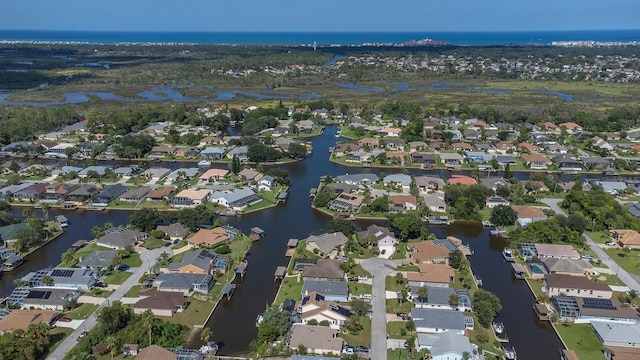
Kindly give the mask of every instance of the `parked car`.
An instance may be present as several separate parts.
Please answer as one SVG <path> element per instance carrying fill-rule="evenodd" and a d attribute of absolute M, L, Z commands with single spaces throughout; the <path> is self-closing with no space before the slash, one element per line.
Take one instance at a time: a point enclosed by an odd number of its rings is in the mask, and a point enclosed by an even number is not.
<path fill-rule="evenodd" d="M 83 331 L 77 338 L 77 340 L 80 340 L 85 337 L 88 333 L 87 331 Z"/>
<path fill-rule="evenodd" d="M 70 322 L 73 320 L 67 317 L 61 316 L 59 317 L 58 317 L 57 321 L 64 322 Z"/>
<path fill-rule="evenodd" d="M 350 346 L 345 346 L 342 350 L 342 354 L 349 355 L 353 355 L 354 353 L 354 348 Z"/>
<path fill-rule="evenodd" d="M 115 267 L 115 270 L 124 271 L 128 270 L 129 268 L 129 266 L 125 264 L 120 264 Z"/>
<path fill-rule="evenodd" d="M 369 348 L 364 346 L 358 346 L 356 349 L 356 351 L 361 352 L 369 352 Z"/>
<path fill-rule="evenodd" d="M 609 241 L 604 244 L 607 246 L 613 246 L 616 244 L 614 243 L 615 242 Z"/>
<path fill-rule="evenodd" d="M 584 259 L 585 259 L 589 260 L 595 258 L 592 255 L 588 254 L 584 254 L 580 256 Z"/>

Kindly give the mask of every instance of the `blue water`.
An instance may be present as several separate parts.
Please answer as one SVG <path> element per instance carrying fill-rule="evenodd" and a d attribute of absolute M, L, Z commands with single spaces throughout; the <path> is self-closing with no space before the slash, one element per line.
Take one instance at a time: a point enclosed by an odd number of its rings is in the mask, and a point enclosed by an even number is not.
<path fill-rule="evenodd" d="M 100 32 L 0 30 L 0 40 L 13 41 L 74 42 L 99 43 L 184 43 L 207 44 L 268 44 L 291 45 L 310 45 L 315 42 L 319 45 L 337 44 L 344 45 L 358 45 L 368 43 L 384 43 L 393 44 L 428 38 L 460 45 L 545 44 L 549 44 L 553 41 L 590 40 L 602 42 L 623 42 L 640 41 L 640 30 L 573 31 L 538 31 L 516 32 L 298 32 L 155 32 Z"/>

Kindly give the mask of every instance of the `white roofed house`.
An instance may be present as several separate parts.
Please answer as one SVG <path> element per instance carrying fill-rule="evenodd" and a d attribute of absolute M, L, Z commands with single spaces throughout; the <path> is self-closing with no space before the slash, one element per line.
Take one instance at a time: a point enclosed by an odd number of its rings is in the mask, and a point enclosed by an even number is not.
<path fill-rule="evenodd" d="M 235 189 L 229 192 L 225 192 L 217 191 L 211 194 L 210 201 L 238 211 L 244 210 L 248 206 L 258 203 L 262 200 L 261 196 L 249 188 L 243 188 L 241 189 Z"/>
<path fill-rule="evenodd" d="M 258 185 L 258 190 L 263 191 L 271 191 L 276 185 L 277 184 L 275 179 L 272 176 L 266 175 L 264 176 L 263 176 L 257 181 Z"/>
<path fill-rule="evenodd" d="M 395 247 L 399 242 L 394 235 L 388 228 L 372 224 L 364 231 L 357 233 L 358 238 L 363 239 L 369 239 L 373 241 L 376 245 L 380 251 L 379 257 L 388 258 L 395 252 Z"/>

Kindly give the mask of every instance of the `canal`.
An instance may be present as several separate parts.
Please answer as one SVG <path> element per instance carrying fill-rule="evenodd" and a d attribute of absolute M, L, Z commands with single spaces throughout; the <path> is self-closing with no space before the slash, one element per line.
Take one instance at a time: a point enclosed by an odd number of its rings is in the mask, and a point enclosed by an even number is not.
<path fill-rule="evenodd" d="M 379 169 L 367 168 L 349 168 L 330 162 L 328 149 L 335 144 L 336 127 L 330 125 L 322 135 L 312 139 L 314 154 L 304 161 L 279 166 L 287 170 L 291 178 L 290 196 L 286 203 L 263 211 L 231 218 L 223 218 L 224 223 L 233 225 L 248 234 L 250 227 L 257 226 L 265 230 L 265 238 L 254 244 L 248 255 L 249 266 L 246 276 L 241 280 L 231 301 L 223 300 L 215 311 L 207 324 L 212 330 L 212 339 L 221 344 L 220 355 L 240 355 L 248 352 L 250 342 L 256 337 L 255 319 L 274 299 L 278 286 L 273 280 L 273 274 L 277 266 L 287 264 L 288 260 L 284 255 L 287 241 L 291 238 L 303 239 L 309 235 L 325 232 L 330 218 L 310 208 L 309 189 L 317 186 L 321 177 L 328 174 L 334 176 L 346 173 L 371 172 L 380 173 Z M 460 238 L 476 252 L 470 259 L 474 272 L 483 278 L 484 288 L 496 294 L 504 307 L 497 320 L 504 323 L 512 345 L 516 347 L 521 359 L 548 359 L 557 357 L 560 342 L 548 323 L 537 322 L 531 307 L 535 300 L 525 283 L 514 280 L 500 253 L 505 244 L 503 240 L 489 237 L 488 231 L 478 224 L 470 222 L 459 222 L 451 226 L 430 228 L 438 236 L 454 235 Z M 63 235 L 27 257 L 25 264 L 12 273 L 4 273 L 0 279 L 0 294 L 7 296 L 13 288 L 13 280 L 31 271 L 59 263 L 61 254 L 76 240 L 92 238 L 90 231 L 93 226 L 111 222 L 115 225 L 125 224 L 131 212 L 107 210 L 102 212 L 87 211 L 65 212 L 71 223 Z M 176 162 L 161 162 L 153 164 L 174 169 L 180 167 L 195 167 L 196 163 Z M 428 172 L 449 178 L 450 173 L 443 171 Z M 518 178 L 527 178 L 527 173 L 517 173 Z M 198 347 L 199 343 L 195 340 L 188 347 Z M 56 209 L 51 209 L 50 216 L 59 214 Z M 15 214 L 21 214 L 21 208 L 14 208 Z M 107 162 L 112 165 L 120 165 L 124 162 Z M 420 170 L 411 170 L 411 174 L 418 174 Z M 395 170 L 385 169 L 388 174 Z"/>

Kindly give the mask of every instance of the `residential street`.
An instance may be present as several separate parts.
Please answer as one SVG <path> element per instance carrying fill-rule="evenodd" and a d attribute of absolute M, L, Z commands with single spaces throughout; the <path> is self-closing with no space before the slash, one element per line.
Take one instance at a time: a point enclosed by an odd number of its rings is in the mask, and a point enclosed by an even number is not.
<path fill-rule="evenodd" d="M 598 244 L 585 233 L 582 233 L 583 236 L 591 249 L 601 260 L 605 264 L 631 289 L 640 292 L 640 277 L 629 273 L 623 269 L 603 250 L 599 244 Z M 563 200 L 559 199 L 542 199 L 541 201 L 549 206 L 549 208 L 558 214 L 565 215 L 567 214 L 557 205 Z"/>
<path fill-rule="evenodd" d="M 96 324 L 97 320 L 96 316 L 102 307 L 109 306 L 111 302 L 120 300 L 132 286 L 137 285 L 140 278 L 145 272 L 149 271 L 151 265 L 153 265 L 162 252 L 168 252 L 171 256 L 171 248 L 162 247 L 160 248 L 146 251 L 140 254 L 142 265 L 136 269 L 130 277 L 108 298 L 101 304 L 99 308 L 80 325 L 76 329 L 73 333 L 64 340 L 56 349 L 56 350 L 47 357 L 48 360 L 62 360 L 67 353 L 77 344 L 77 338 L 82 332 L 91 330 Z"/>
<path fill-rule="evenodd" d="M 371 258 L 362 262 L 362 267 L 371 274 L 373 279 L 372 290 L 373 299 L 372 300 L 372 315 L 371 338 L 371 359 L 376 360 L 387 360 L 386 304 L 385 291 L 385 280 L 386 276 L 395 270 L 396 266 L 392 261 L 380 258 Z"/>

